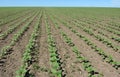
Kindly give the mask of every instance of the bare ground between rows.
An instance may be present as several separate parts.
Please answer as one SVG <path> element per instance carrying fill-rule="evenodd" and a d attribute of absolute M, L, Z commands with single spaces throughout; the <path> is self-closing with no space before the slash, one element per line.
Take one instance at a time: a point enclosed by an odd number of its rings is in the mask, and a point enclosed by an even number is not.
<path fill-rule="evenodd" d="M 120 43 L 117 42 L 111 39 L 112 36 L 116 36 L 116 35 L 107 31 L 97 27 L 96 24 L 96 23 L 93 22 L 93 24 L 90 24 L 86 23 L 86 26 L 89 26 L 97 30 L 93 32 L 95 33 L 93 34 L 98 34 L 98 31 L 103 31 L 105 35 L 106 38 L 108 39 L 117 46 L 119 46 L 120 44 Z M 103 20 L 102 22 L 98 22 L 96 21 L 98 25 L 99 23 L 99 25 L 103 24 L 103 25 L 107 24 L 108 21 L 106 20 L 107 21 Z M 62 19 L 63 18 L 67 20 L 72 24 L 73 23 L 68 20 L 72 20 L 71 21 L 73 20 L 70 18 L 69 19 L 67 17 L 63 17 L 62 15 Z M 84 19 L 85 20 L 83 21 L 83 19 L 77 19 L 78 21 L 83 22 L 87 20 Z M 66 19 L 66 18 L 67 18 L 67 19 Z"/>
<path fill-rule="evenodd" d="M 1 40 L 0 41 L 0 49 L 2 49 L 2 47 L 7 46 L 9 43 L 10 45 L 10 43 L 12 40 L 14 36 L 14 34 L 15 34 L 20 31 L 20 30 L 24 25 L 25 27 L 25 25 L 28 21 L 30 18 L 31 20 L 31 16 L 29 19 L 22 23 L 14 30 L 16 31 L 14 31 L 8 35 L 5 39 Z"/>
<path fill-rule="evenodd" d="M 41 31 L 40 35 L 41 33 L 40 38 L 38 41 L 40 44 L 39 50 L 38 53 L 39 53 L 38 56 L 38 66 L 40 66 L 40 68 L 50 69 L 50 62 L 49 57 L 50 59 L 49 55 L 50 56 L 49 54 L 47 40 L 47 35 L 46 31 L 45 22 L 44 18 L 42 18 L 42 23 L 40 23 L 41 27 Z M 40 70 L 37 70 L 35 74 L 35 77 L 50 77 L 48 72 Z"/>
<path fill-rule="evenodd" d="M 1 30 L 0 34 L 2 34 L 7 31 L 10 27 L 11 26 L 12 26 L 18 22 L 22 20 L 22 18 L 19 19 L 15 20 L 14 20 L 10 22 L 5 24 L 0 28 Z"/>
<path fill-rule="evenodd" d="M 65 43 L 64 38 L 60 35 L 60 31 L 59 30 L 54 27 L 56 26 L 52 23 L 53 22 L 49 20 L 51 24 L 51 31 L 53 32 L 51 32 L 56 42 L 56 45 L 58 49 L 58 53 L 60 54 L 61 61 L 63 62 L 62 65 L 63 70 L 64 70 L 63 74 L 66 74 L 66 77 L 87 77 L 88 75 L 88 73 L 83 69 L 81 64 L 79 63 L 75 63 L 77 62 L 77 58 L 75 57 L 77 57 L 75 53 L 72 51 L 71 47 L 67 46 L 69 45 Z"/>
<path fill-rule="evenodd" d="M 114 34 L 100 28 L 98 28 L 94 26 L 91 25 L 92 28 L 96 29 L 94 32 L 93 30 L 94 34 L 98 34 L 107 39 L 111 41 L 114 45 L 119 46 L 120 44 L 120 43 L 112 39 L 111 40 L 112 36 L 118 37 L 119 39 L 119 37 Z M 105 35 L 100 34 L 99 31 L 103 32 L 104 34 Z"/>
<path fill-rule="evenodd" d="M 22 64 L 22 56 L 26 46 L 27 45 L 29 40 L 34 27 L 35 21 L 33 21 L 31 25 L 30 24 L 29 28 L 24 34 L 19 41 L 20 42 L 17 42 L 15 46 L 14 46 L 11 54 L 7 55 L 7 58 L 2 60 L 4 61 L 4 62 L 2 66 L 0 66 L 0 77 L 15 77 L 16 73 L 16 72 L 20 67 Z"/>
<path fill-rule="evenodd" d="M 77 25 L 73 25 L 71 24 L 75 30 L 76 30 L 81 34 L 87 37 L 88 38 L 95 44 L 100 48 L 102 48 L 108 55 L 112 55 L 113 57 L 113 59 L 114 57 L 116 61 L 120 61 L 120 56 L 119 52 L 114 51 L 112 48 L 110 48 L 104 44 L 100 41 L 99 41 L 93 36 L 92 36 L 85 32 L 81 29 L 77 27 L 75 26 Z M 95 35 L 97 35 L 96 33 Z M 114 43 L 114 42 L 113 41 L 113 43 Z"/>
<path fill-rule="evenodd" d="M 104 21 L 102 22 L 97 22 L 97 24 L 100 24 L 96 26 L 96 24 L 94 24 L 94 28 L 99 29 L 97 30 L 103 31 L 106 35 L 107 37 L 111 38 L 111 36 L 114 36 L 119 37 L 119 35 L 113 33 L 106 30 L 105 30 L 107 28 L 105 26 L 110 24 L 106 24 L 108 23 Z M 120 44 L 116 42 L 116 43 L 120 45 Z M 104 28 L 106 28 L 104 29 L 102 28 Z M 89 25 L 89 24 L 88 23 L 88 25 Z M 92 26 L 92 25 L 91 24 L 91 26 Z M 101 26 L 102 24 L 102 27 Z M 108 27 L 109 29 L 109 26 Z"/>
<path fill-rule="evenodd" d="M 20 21 L 25 17 L 26 17 L 26 13 L 24 16 L 19 17 L 15 20 L 12 20 L 12 21 L 5 24 L 1 26 L 0 27 L 0 31 L 1 29 L 0 34 L 1 34 L 5 32 L 5 31 L 9 29 L 9 27 Z M 27 15 L 31 14 L 32 13 L 28 13 Z"/>
<path fill-rule="evenodd" d="M 85 23 L 87 27 L 90 27 L 97 30 L 94 31 L 94 34 L 98 34 L 98 31 L 102 31 L 105 34 L 104 38 L 106 38 L 109 39 L 114 45 L 119 46 L 120 45 L 120 43 L 119 43 L 111 39 L 112 36 L 116 36 L 116 35 L 105 30 L 103 30 L 103 29 L 99 28 L 96 26 L 96 23 L 93 22 L 92 24 L 89 24 L 85 22 Z M 96 21 L 99 27 L 102 23 L 103 25 L 109 25 L 107 24 L 108 21 L 102 21 L 102 22 L 98 22 L 98 21 Z M 67 20 L 72 24 L 71 20 L 72 21 L 72 19 L 69 18 L 69 19 L 66 17 L 66 18 L 62 16 L 62 18 L 63 18 Z M 85 20 L 83 21 L 82 19 L 77 19 L 78 21 L 80 21 L 80 22 L 84 22 Z M 67 18 L 67 19 L 66 18 Z M 74 21 L 73 21 L 74 22 Z M 77 28 L 78 29 L 78 28 Z"/>
<path fill-rule="evenodd" d="M 112 36 L 116 36 L 116 35 L 112 33 L 107 31 L 97 27 L 101 25 L 101 24 L 107 26 L 105 25 L 109 26 L 108 25 L 107 23 L 110 21 L 103 20 L 102 22 L 97 22 L 96 20 L 97 23 L 90 24 L 86 23 L 86 25 L 91 27 L 92 28 L 96 29 L 94 32 L 94 34 L 98 34 L 98 31 L 100 31 L 104 33 L 106 35 L 104 37 L 108 39 L 113 43 L 118 46 L 120 45 L 120 43 L 117 42 L 111 39 Z M 98 24 L 97 26 L 95 25 Z M 79 21 L 79 20 L 78 19 L 78 21 Z"/>
<path fill-rule="evenodd" d="M 87 24 L 87 25 L 92 27 L 92 28 L 96 29 L 94 32 L 94 34 L 99 34 L 98 31 L 100 31 L 104 33 L 104 37 L 108 39 L 113 43 L 118 46 L 120 45 L 120 43 L 115 41 L 111 39 L 113 35 L 114 36 L 119 37 L 114 34 L 103 29 L 97 27 L 96 24 Z M 102 21 L 101 23 L 100 21 L 100 25 L 98 21 L 99 26 L 98 24 L 99 27 L 102 23 L 104 26 L 107 22 L 106 21 Z M 103 35 L 102 34 L 102 36 L 103 36 Z"/>
<path fill-rule="evenodd" d="M 87 44 L 86 45 L 84 41 L 80 40 L 80 38 L 78 37 L 67 28 L 64 26 L 62 25 L 64 24 L 59 24 L 63 31 L 64 29 L 65 32 L 72 40 L 81 52 L 91 63 L 94 67 L 104 75 L 104 77 L 119 77 L 120 76 L 116 69 L 115 69 L 109 64 L 103 61 L 101 57 L 95 52 L 94 53 L 94 49 L 93 51 Z"/>
<path fill-rule="evenodd" d="M 103 48 L 101 49 L 105 51 L 105 53 L 109 54 L 107 55 L 112 55 L 115 60 L 116 61 L 120 61 L 120 56 L 119 52 L 114 51 L 112 48 L 110 48 L 101 42 L 99 41 L 94 37 L 90 35 L 76 27 L 74 27 L 75 29 L 76 30 L 81 34 L 87 37 L 88 38 L 95 44 L 100 48 Z"/>

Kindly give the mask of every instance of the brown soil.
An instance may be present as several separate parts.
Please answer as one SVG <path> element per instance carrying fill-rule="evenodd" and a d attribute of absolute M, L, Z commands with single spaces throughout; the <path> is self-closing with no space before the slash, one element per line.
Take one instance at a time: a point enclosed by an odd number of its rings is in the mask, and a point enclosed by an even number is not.
<path fill-rule="evenodd" d="M 30 15 L 32 13 L 28 12 L 30 13 L 26 12 L 24 16 L 24 13 L 23 16 L 16 18 L 18 19 L 13 20 L 10 22 L 0 26 L 1 32 L 0 31 L 1 35 L 3 33 L 8 29 L 9 29 L 9 27 L 14 25 L 18 22 L 22 21 L 23 18 L 27 16 L 25 15 Z"/>
<path fill-rule="evenodd" d="M 108 39 L 113 43 L 114 43 L 114 44 L 119 46 L 120 44 L 120 43 L 117 42 L 111 39 L 112 36 L 116 36 L 117 37 L 116 35 L 112 33 L 107 31 L 100 28 L 97 27 L 99 26 L 94 26 L 97 24 L 92 23 L 94 24 L 90 24 L 86 23 L 86 26 L 90 26 L 92 28 L 96 29 L 96 31 L 94 31 L 97 35 L 98 33 L 98 31 L 102 31 L 105 35 L 101 37 L 104 37 Z M 108 23 L 108 21 L 106 22 L 107 21 L 101 21 L 103 22 L 98 22 L 96 23 L 100 26 L 102 25 L 100 24 L 108 26 L 107 22 Z"/>
<path fill-rule="evenodd" d="M 58 53 L 60 54 L 61 60 L 63 62 L 62 67 L 64 70 L 63 74 L 66 74 L 66 77 L 87 77 L 88 75 L 88 73 L 83 69 L 81 64 L 79 63 L 75 63 L 77 62 L 76 55 L 72 50 L 71 47 L 70 47 L 65 43 L 64 39 L 60 34 L 59 30 L 58 30 L 53 26 L 56 26 L 52 24 L 52 22 L 50 22 L 51 24 L 51 30 L 56 42 L 56 45 L 58 49 Z"/>
<path fill-rule="evenodd" d="M 115 36 L 119 38 L 119 37 L 114 34 L 102 29 L 98 28 L 94 26 L 91 26 L 92 29 L 96 29 L 96 31 L 92 31 L 95 33 L 93 34 L 99 34 L 103 37 L 109 40 L 114 44 L 117 46 L 119 46 L 120 44 L 120 43 L 112 39 L 111 40 L 112 36 Z M 104 33 L 104 35 L 103 35 L 97 32 L 99 32 L 100 31 Z"/>
<path fill-rule="evenodd" d="M 73 28 L 78 31 L 80 34 L 84 35 L 88 38 L 94 43 L 97 44 L 98 47 L 103 49 L 108 55 L 112 55 L 115 59 L 116 61 L 120 61 L 120 56 L 119 52 L 115 52 L 112 48 L 110 48 L 101 42 L 99 41 L 94 37 L 88 34 L 81 29 L 75 26 L 75 25 L 71 25 L 75 27 Z M 116 45 L 113 41 L 112 43 L 115 45 Z M 97 35 L 97 34 L 96 33 L 96 35 Z M 118 45 L 118 44 L 117 43 L 117 45 Z"/>
<path fill-rule="evenodd" d="M 118 36 L 114 34 L 103 29 L 102 28 L 98 28 L 99 25 L 101 27 L 101 24 L 107 26 L 109 25 L 106 23 L 110 22 L 110 20 L 106 18 L 107 19 L 101 20 L 101 22 L 89 19 L 87 19 L 87 20 L 91 20 L 92 21 L 89 21 L 93 23 L 91 24 L 85 22 L 86 20 L 86 19 L 82 18 L 80 18 L 78 19 L 77 20 L 85 24 L 86 27 L 91 27 L 93 29 L 97 29 L 92 31 L 94 31 L 94 34 L 98 34 L 98 31 L 100 31 L 104 32 L 105 36 L 102 35 L 102 37 L 109 39 L 114 45 L 119 46 L 120 44 L 120 43 L 116 42 L 116 41 L 111 39 L 112 36 L 115 36 L 119 38 Z M 69 18 L 64 16 L 63 18 L 63 16 L 61 17 L 70 22 L 70 24 L 74 24 L 72 22 L 73 19 L 69 17 Z M 95 25 L 97 24 L 98 26 Z M 95 21 L 96 23 L 94 23 Z M 74 21 L 73 20 L 73 22 L 74 22 Z M 103 25 L 103 27 L 104 27 L 104 26 Z"/>
<path fill-rule="evenodd" d="M 88 46 L 86 45 L 84 41 L 83 41 L 73 33 L 67 28 L 61 24 L 60 25 L 63 31 L 64 29 L 65 32 L 72 40 L 79 49 L 84 56 L 88 59 L 89 59 L 89 60 L 94 67 L 104 75 L 104 77 L 119 77 L 120 76 L 116 69 L 115 69 L 109 64 L 103 61 L 101 57 Z"/>
<path fill-rule="evenodd" d="M 39 40 L 40 44 L 39 51 L 38 60 L 38 64 L 40 67 L 41 68 L 50 69 L 50 60 L 49 59 L 50 57 L 48 49 L 47 38 L 46 28 L 45 25 L 46 27 L 45 22 L 43 17 L 41 25 L 41 31 L 40 35 L 41 33 L 40 37 L 41 37 Z M 49 77 L 49 73 L 45 71 L 41 70 L 37 70 L 39 71 L 36 71 L 35 77 Z"/>
<path fill-rule="evenodd" d="M 101 20 L 101 22 L 89 19 L 86 19 L 88 20 L 92 20 L 90 21 L 94 23 L 90 24 L 89 24 L 85 22 L 86 20 L 85 18 L 78 18 L 80 19 L 76 19 L 79 21 L 87 25 L 85 26 L 87 27 L 91 27 L 93 29 L 97 29 L 93 32 L 96 34 L 98 34 L 98 31 L 100 31 L 104 32 L 105 36 L 102 35 L 102 37 L 104 37 L 108 39 L 114 44 L 117 46 L 119 46 L 120 44 L 120 43 L 117 42 L 111 39 L 112 36 L 116 36 L 117 37 L 116 35 L 112 33 L 107 31 L 100 28 L 99 29 L 97 25 L 96 27 L 96 25 L 94 22 L 98 23 L 97 24 L 98 25 L 102 25 L 100 24 L 104 25 L 108 25 L 106 24 L 109 22 L 111 21 L 107 18 L 103 20 Z M 65 16 L 60 16 L 63 18 L 67 21 L 71 23 L 69 24 L 73 24 L 72 21 L 73 19 L 70 17 L 69 18 Z M 75 21 L 73 21 L 73 22 L 74 22 Z"/>
<path fill-rule="evenodd" d="M 12 40 L 14 36 L 14 33 L 15 35 L 18 31 L 19 33 L 19 31 L 27 22 L 28 21 L 33 17 L 30 17 L 29 19 L 19 25 L 18 26 L 15 30 L 16 31 L 14 31 L 8 35 L 5 39 L 1 40 L 0 41 L 0 49 L 3 49 L 1 48 L 7 45 L 10 44 L 10 43 Z"/>
<path fill-rule="evenodd" d="M 48 44 L 47 40 L 48 40 L 46 29 L 45 17 L 44 13 L 48 17 L 48 21 L 51 28 L 51 32 L 55 42 L 56 46 L 58 50 L 57 52 L 59 56 L 61 64 L 63 77 L 88 77 L 88 72 L 84 70 L 82 64 L 78 61 L 77 56 L 72 50 L 72 46 L 71 48 L 64 40 L 64 36 L 63 38 L 60 32 L 61 30 L 65 32 L 75 45 L 81 53 L 82 57 L 83 56 L 90 61 L 90 63 L 96 70 L 98 72 L 104 75 L 102 76 L 105 77 L 120 77 L 120 69 L 117 70 L 108 63 L 102 59 L 102 57 L 89 46 L 81 39 L 75 34 L 67 27 L 60 22 L 60 21 L 55 18 L 55 19 L 60 27 L 60 29 L 56 28 L 49 15 L 49 13 L 47 13 L 46 8 L 44 11 L 42 8 L 42 18 L 39 20 L 41 21 L 39 30 L 39 34 L 37 38 L 36 47 L 35 49 L 37 50 L 32 57 L 33 62 L 32 63 L 28 69 L 30 69 L 29 73 L 31 74 L 31 73 L 35 75 L 35 77 L 51 77 L 51 73 L 49 71 L 51 70 L 50 55 L 48 48 Z M 18 42 L 17 41 L 13 47 L 12 45 L 12 49 L 10 53 L 9 53 L 1 59 L 0 60 L 0 77 L 15 77 L 16 75 L 16 71 L 21 67 L 23 60 L 22 62 L 22 57 L 25 49 L 28 43 L 34 27 L 37 22 L 38 18 L 39 17 L 37 13 L 41 13 L 35 9 L 36 11 L 29 13 L 31 17 L 23 23 L 22 23 L 16 28 L 14 32 L 10 33 L 5 39 L 1 40 L 0 41 L 0 51 L 2 47 L 9 45 L 14 35 L 15 34 L 22 29 L 22 28 L 33 16 L 32 17 L 33 13 L 35 17 L 34 18 L 30 25 L 29 24 L 29 29 L 26 30 L 28 31 L 25 31 L 24 35 L 22 35 Z M 98 47 L 103 49 L 108 55 L 112 55 L 112 56 L 118 63 L 120 60 L 120 55 L 119 53 L 114 51 L 113 49 L 106 46 L 106 45 L 99 41 L 94 37 L 85 32 L 81 29 L 77 27 L 73 24 L 74 20 L 72 17 L 68 16 L 69 14 L 65 16 L 63 13 L 63 15 L 58 13 L 59 14 L 55 16 L 60 16 L 58 17 L 66 22 L 69 22 L 71 26 L 81 34 L 88 38 L 91 42 L 95 43 Z M 74 18 L 82 22 L 87 27 L 92 26 L 90 27 L 96 29 L 96 31 L 92 31 L 97 35 L 98 33 L 99 35 L 98 30 L 105 32 L 106 36 L 101 36 L 111 40 L 111 41 L 117 45 L 120 45 L 119 43 L 115 42 L 111 39 L 109 38 L 113 35 L 116 35 L 104 30 L 102 30 L 94 25 L 96 23 L 98 23 L 98 27 L 102 22 L 104 24 L 110 21 L 110 19 L 103 19 L 102 21 L 102 17 L 96 21 L 97 20 L 90 18 L 92 17 L 88 17 L 84 16 L 86 17 L 81 17 L 81 19 L 79 20 L 79 17 Z M 5 32 L 10 26 L 13 26 L 10 24 L 15 24 L 23 19 L 21 17 L 8 23 L 3 27 L 2 25 L 0 28 L 0 34 Z M 35 63 L 38 67 L 38 69 L 36 69 L 33 67 L 31 66 L 34 66 Z M 91 24 L 88 23 L 87 20 L 90 20 Z M 35 16 L 35 12 L 37 15 Z M 23 16 L 24 18 L 27 16 Z M 100 26 L 103 27 L 105 26 Z M 46 14 L 45 12 L 46 10 Z"/>
<path fill-rule="evenodd" d="M 101 29 L 109 26 L 108 22 L 109 24 L 110 20 L 104 21 L 106 20 L 102 20 L 102 22 L 100 22 L 96 21 L 96 24 L 92 23 L 94 24 L 86 24 L 89 25 L 92 27 L 96 28 L 96 30 L 99 30 L 104 32 L 108 38 L 111 38 L 111 36 L 114 36 L 112 35 L 117 36 L 119 35 L 113 34 L 113 33 L 103 29 Z M 98 24 L 98 26 L 95 25 Z M 99 25 L 100 28 L 98 28 Z M 112 42 L 114 43 L 113 40 Z M 94 21 L 93 19 L 92 21 Z M 106 17 L 106 19 L 107 19 L 107 18 Z M 112 19 L 112 21 L 113 21 L 113 20 Z M 117 44 L 118 44 L 118 43 L 117 42 Z M 120 44 L 119 43 L 119 45 L 120 45 Z"/>
<path fill-rule="evenodd" d="M 34 24 L 37 22 L 35 21 L 36 17 L 32 22 L 32 23 L 29 27 L 29 28 L 24 34 L 21 38 L 21 40 L 19 40 L 19 43 L 18 41 L 14 47 L 13 45 L 13 49 L 11 54 L 7 55 L 5 59 L 2 59 L 3 63 L 0 67 L 0 77 L 15 77 L 16 73 L 16 72 L 20 67 L 22 63 L 22 56 L 26 46 L 28 43 L 29 39 L 34 27 Z"/>
<path fill-rule="evenodd" d="M 107 55 L 112 55 L 115 59 L 116 61 L 120 61 L 120 55 L 117 51 L 116 53 L 112 48 L 110 48 L 101 42 L 96 39 L 95 37 L 91 36 L 85 32 L 80 30 L 81 29 L 76 28 L 76 29 L 80 34 L 84 35 L 88 38 L 95 44 L 100 48 L 103 48 L 101 49 L 105 51 L 105 53 L 109 54 Z"/>

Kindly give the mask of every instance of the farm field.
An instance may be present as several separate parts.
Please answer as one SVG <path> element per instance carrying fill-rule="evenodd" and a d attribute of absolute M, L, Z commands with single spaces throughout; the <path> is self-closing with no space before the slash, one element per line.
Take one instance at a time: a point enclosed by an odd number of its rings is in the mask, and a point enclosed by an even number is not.
<path fill-rule="evenodd" d="M 74 8 L 72 7 L 66 8 L 68 7 L 45 8 L 41 7 L 41 8 L 37 7 L 21 8 L 15 7 L 17 8 L 5 8 L 1 7 L 0 10 L 0 77 L 120 77 L 120 8 L 90 8 L 78 7 Z"/>

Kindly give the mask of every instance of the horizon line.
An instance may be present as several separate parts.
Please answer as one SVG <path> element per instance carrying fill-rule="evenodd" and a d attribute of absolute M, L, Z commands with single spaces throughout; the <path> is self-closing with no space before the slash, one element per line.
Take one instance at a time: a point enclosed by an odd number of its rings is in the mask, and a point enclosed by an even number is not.
<path fill-rule="evenodd" d="M 1 7 L 97 7 L 100 8 L 98 7 L 107 8 L 120 8 L 120 7 L 107 6 L 0 6 Z"/>

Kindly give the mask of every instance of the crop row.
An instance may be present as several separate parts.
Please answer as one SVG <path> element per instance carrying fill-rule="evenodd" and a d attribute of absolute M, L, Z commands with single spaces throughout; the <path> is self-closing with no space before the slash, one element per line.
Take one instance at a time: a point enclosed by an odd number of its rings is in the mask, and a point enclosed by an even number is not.
<path fill-rule="evenodd" d="M 93 42 L 83 35 L 82 35 L 78 32 L 72 28 L 71 27 L 71 26 L 64 24 L 66 22 L 62 23 L 67 27 L 74 33 L 79 37 L 81 38 L 79 39 L 83 39 L 81 40 L 85 41 L 85 43 L 91 47 L 91 48 L 95 50 L 95 52 L 97 52 L 103 59 L 104 60 L 108 63 L 112 65 L 113 67 L 117 69 L 120 68 L 120 62 L 115 61 L 111 55 L 107 55 L 101 48 L 97 47 L 98 46 L 93 43 Z"/>
<path fill-rule="evenodd" d="M 73 22 L 76 26 L 84 31 L 90 35 L 94 36 L 95 38 L 105 44 L 109 47 L 116 51 L 119 51 L 120 47 L 115 45 L 109 40 L 101 36 L 94 33 L 92 29 L 89 28 L 91 27 L 86 27 L 82 24 L 78 24 L 78 21 L 74 22 Z M 63 21 L 64 24 L 68 25 L 72 25 L 71 24 L 64 22 Z M 119 38 L 113 38 L 118 41 L 119 41 Z M 71 28 L 70 26 L 68 27 Z M 59 21 L 61 21 L 60 19 Z M 72 21 L 71 20 L 71 22 L 72 22 Z M 77 22 L 77 23 L 76 24 L 76 22 Z"/>
<path fill-rule="evenodd" d="M 68 22 L 72 22 L 73 24 L 78 26 L 79 25 L 79 28 L 81 26 L 85 27 L 86 25 L 87 29 L 90 28 L 92 31 L 95 31 L 99 29 L 95 29 L 95 27 L 101 27 L 102 28 L 105 27 L 100 24 L 98 25 L 97 23 L 98 21 L 95 19 L 91 21 L 91 20 L 87 19 L 86 21 L 85 19 L 78 19 L 78 17 L 76 17 L 76 20 L 75 17 L 73 17 L 72 18 L 70 17 L 68 15 L 69 19 L 71 19 L 72 21 L 68 21 Z M 112 36 L 109 37 L 110 39 L 113 39 L 115 41 L 119 42 L 119 37 L 117 37 L 115 38 Z M 114 50 L 118 50 L 119 48 L 118 46 L 111 45 L 111 46 L 114 46 L 113 48 Z M 103 33 L 102 31 L 102 34 L 101 34 L 101 31 L 98 31 L 99 34 L 103 35 L 108 38 L 108 36 L 106 36 L 106 34 Z M 111 41 L 107 40 L 107 39 L 102 38 L 102 39 L 107 41 L 107 44 Z M 96 23 L 95 25 L 97 26 L 90 26 L 87 24 L 94 25 L 94 23 Z M 101 26 L 99 26 L 99 25 L 101 25 Z M 107 25 L 106 28 L 107 28 Z M 115 30 L 112 30 L 115 31 Z M 67 20 L 69 20 L 67 19 Z M 100 40 L 98 39 L 98 40 Z M 80 20 L 80 21 L 79 20 Z M 77 23 L 76 22 L 77 22 Z M 114 23 L 115 24 L 115 23 Z M 102 26 L 102 27 L 101 26 Z M 109 28 L 109 27 L 108 27 Z M 90 32 L 89 32 L 90 33 Z M 117 33 L 117 32 L 116 32 Z M 114 38 L 114 39 L 113 38 Z M 104 42 L 103 42 L 104 43 Z"/>
<path fill-rule="evenodd" d="M 112 36 L 112 38 L 110 38 L 118 42 L 119 44 L 120 42 L 120 37 Z"/>
<path fill-rule="evenodd" d="M 29 13 L 31 13 L 28 9 L 26 12 L 25 10 L 22 14 L 20 13 L 16 14 L 13 16 L 7 17 L 3 19 L 1 19 L 1 21 L 0 26 L 1 26 L 7 23 L 11 22 L 20 18 Z M 3 21 L 2 22 L 2 20 L 3 20 Z"/>
<path fill-rule="evenodd" d="M 72 17 L 73 20 L 74 18 L 77 19 L 77 20 L 92 25 L 95 27 L 101 26 L 106 28 L 110 28 L 111 30 L 115 31 L 115 30 L 118 30 L 119 33 L 119 24 L 117 24 L 115 22 L 112 21 L 112 22 L 107 22 L 103 24 L 103 23 L 100 22 L 104 22 L 104 19 L 101 19 L 101 18 L 96 17 L 94 18 L 94 17 L 90 17 L 90 18 L 87 17 L 86 19 L 80 19 L 79 17 Z M 95 26 L 94 25 L 95 25 Z"/>
<path fill-rule="evenodd" d="M 100 34 L 100 35 L 96 35 L 93 33 L 93 31 L 96 31 L 96 29 L 94 27 L 91 27 L 89 26 L 88 27 L 85 25 L 85 23 L 82 22 L 79 22 L 76 20 L 76 22 L 78 22 L 79 24 L 73 23 L 77 25 L 77 27 L 83 28 L 84 26 L 86 26 L 86 29 L 84 28 L 84 31 L 86 31 L 88 34 L 92 35 L 95 37 L 99 40 L 101 40 L 104 43 L 110 46 L 110 47 L 112 47 L 115 51 L 119 49 L 120 48 L 114 45 L 110 42 L 110 40 L 108 40 L 102 37 L 102 36 L 108 37 L 107 38 L 111 39 L 119 43 L 120 41 L 119 37 L 116 37 L 116 36 L 107 36 L 108 35 L 103 32 L 102 31 L 98 30 L 98 34 Z M 108 44 L 111 43 L 110 45 Z M 102 35 L 101 37 L 100 35 Z M 86 29 L 88 29 L 86 30 Z M 98 38 L 97 37 L 98 37 Z M 102 39 L 102 40 L 101 39 Z"/>
<path fill-rule="evenodd" d="M 22 59 L 22 64 L 20 68 L 16 73 L 17 73 L 17 76 L 15 77 L 27 77 L 25 76 L 33 77 L 34 75 L 35 74 L 31 73 L 30 72 L 31 69 L 29 68 L 32 64 L 34 62 L 33 58 L 34 60 L 33 55 L 37 52 L 36 49 L 37 39 L 39 32 L 39 28 L 40 26 L 39 21 L 40 17 L 39 17 L 34 27 L 33 33 L 32 33 L 28 43 L 24 52 Z"/>
<path fill-rule="evenodd" d="M 106 39 L 99 35 L 94 34 L 92 30 L 88 28 L 82 28 L 78 25 L 79 28 L 82 29 L 84 29 L 82 30 L 93 36 L 98 40 L 105 44 L 109 47 L 116 51 L 120 50 L 119 49 L 119 46 L 117 46 L 113 44 L 112 43 L 110 40 Z"/>
<path fill-rule="evenodd" d="M 120 23 L 116 23 L 112 21 L 113 22 L 107 23 L 113 27 L 111 28 L 113 28 L 119 31 L 120 29 Z"/>
<path fill-rule="evenodd" d="M 77 58 L 82 65 L 85 71 L 86 70 L 88 72 L 89 76 L 87 77 L 102 77 L 102 74 L 101 74 L 95 70 L 95 68 L 91 65 L 90 61 L 85 58 L 75 45 L 72 41 L 71 38 L 70 38 L 65 34 L 66 33 L 61 30 L 60 31 L 60 32 L 60 33 L 64 39 L 64 40 L 68 45 L 69 46 L 71 47 L 73 52 L 77 55 Z M 60 28 L 56 22 L 54 22 L 57 29 L 61 29 Z M 53 17 L 52 20 L 54 21 L 56 20 L 53 20 Z"/>
<path fill-rule="evenodd" d="M 23 19 L 23 20 L 15 24 L 11 27 L 9 27 L 9 29 L 5 32 L 2 34 L 0 34 L 0 39 L 4 39 L 5 38 L 11 33 L 18 27 L 19 27 L 21 23 L 23 23 L 31 17 L 31 15 L 26 17 Z"/>
<path fill-rule="evenodd" d="M 9 45 L 6 46 L 2 48 L 0 54 L 0 58 L 4 57 L 5 55 L 9 54 L 12 49 L 12 46 L 16 45 L 15 44 L 24 33 L 26 30 L 27 32 L 27 30 L 29 27 L 34 18 L 37 14 L 31 18 L 22 28 L 18 33 L 16 33 L 12 39 L 12 40 Z"/>
<path fill-rule="evenodd" d="M 58 50 L 55 43 L 53 36 L 51 35 L 51 31 L 49 23 L 47 21 L 47 16 L 46 19 L 46 23 L 45 21 L 46 25 L 46 29 L 48 37 L 47 43 L 48 41 L 48 46 L 49 48 L 48 49 L 50 53 L 50 58 L 51 72 L 53 77 L 62 77 L 62 69 L 60 59 L 58 54 Z"/>

